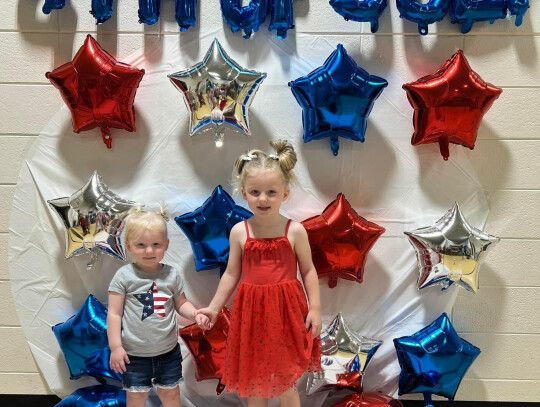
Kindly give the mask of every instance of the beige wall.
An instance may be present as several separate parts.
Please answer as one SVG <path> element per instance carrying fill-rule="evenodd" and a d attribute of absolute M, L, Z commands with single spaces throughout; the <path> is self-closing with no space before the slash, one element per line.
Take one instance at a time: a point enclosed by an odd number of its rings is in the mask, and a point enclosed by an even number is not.
<path fill-rule="evenodd" d="M 487 81 L 503 87 L 504 93 L 484 120 L 476 148 L 468 154 L 489 197 L 490 213 L 485 230 L 502 238 L 501 243 L 490 253 L 481 274 L 481 288 L 478 294 L 461 293 L 454 310 L 454 324 L 464 337 L 480 347 L 484 352 L 468 373 L 458 393 L 459 399 L 540 401 L 540 280 L 538 267 L 540 246 L 540 91 L 540 8 L 535 4 L 526 17 L 522 27 L 515 28 L 512 21 L 498 21 L 493 25 L 478 23 L 467 36 L 459 34 L 458 28 L 446 21 L 437 25 L 438 33 L 422 39 L 416 34 L 416 25 L 399 19 L 394 0 L 390 4 L 382 19 L 378 43 L 391 42 L 395 64 L 408 64 L 412 53 L 418 53 L 418 44 L 435 44 L 442 37 L 463 49 L 473 68 Z M 45 17 L 41 12 L 42 0 L 13 0 L 2 2 L 0 17 L 0 308 L 0 393 L 50 393 L 39 374 L 16 316 L 11 295 L 7 256 L 10 205 L 20 166 L 27 150 L 46 123 L 62 105 L 58 92 L 47 81 L 43 73 L 69 60 L 87 32 L 96 32 L 93 18 L 88 13 L 90 0 L 69 0 L 65 10 Z M 120 59 L 144 47 L 154 34 L 178 35 L 173 17 L 173 0 L 162 1 L 162 20 L 156 27 L 142 27 L 137 23 L 137 0 L 122 0 L 113 19 L 97 29 L 98 39 L 107 50 Z M 297 32 L 319 32 L 358 35 L 358 25 L 328 23 L 327 16 L 333 13 L 326 0 L 297 0 L 295 6 Z M 201 0 L 200 18 L 214 20 L 222 26 L 217 0 Z"/>

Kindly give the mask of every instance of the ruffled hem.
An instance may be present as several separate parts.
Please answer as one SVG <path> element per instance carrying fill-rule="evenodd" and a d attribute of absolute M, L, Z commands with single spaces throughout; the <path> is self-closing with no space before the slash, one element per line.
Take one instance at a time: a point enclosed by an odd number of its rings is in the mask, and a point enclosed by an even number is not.
<path fill-rule="evenodd" d="M 320 371 L 320 346 L 318 338 L 314 341 L 310 332 L 306 332 L 304 321 L 308 311 L 305 295 L 300 282 L 295 279 L 274 284 L 256 285 L 242 282 L 235 297 L 231 314 L 231 322 L 228 337 L 224 374 L 222 380 L 228 391 L 236 391 L 240 397 L 255 397 L 272 398 L 278 396 L 292 387 L 305 371 Z"/>

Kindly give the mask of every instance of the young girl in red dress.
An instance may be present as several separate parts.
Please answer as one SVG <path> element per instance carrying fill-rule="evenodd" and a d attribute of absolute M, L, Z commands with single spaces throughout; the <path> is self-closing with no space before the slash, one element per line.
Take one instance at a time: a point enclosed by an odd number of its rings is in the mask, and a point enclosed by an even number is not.
<path fill-rule="evenodd" d="M 210 317 L 212 325 L 216 321 L 219 311 L 228 300 L 240 281 L 233 303 L 222 382 L 229 391 L 236 391 L 240 397 L 248 397 L 248 407 L 267 407 L 268 399 L 280 396 L 280 406 L 299 407 L 300 402 L 295 383 L 304 371 L 320 371 L 320 342 L 318 336 L 321 330 L 320 299 L 317 274 L 312 261 L 310 248 L 306 231 L 300 223 L 294 222 L 280 214 L 281 204 L 289 197 L 289 185 L 293 177 L 292 170 L 297 160 L 295 150 L 285 141 L 270 142 L 276 153 L 267 154 L 259 150 L 253 150 L 239 157 L 235 167 L 237 185 L 254 216 L 247 221 L 236 224 L 230 232 L 230 253 L 227 268 L 220 282 L 216 293 L 209 306 L 197 311 Z M 300 272 L 308 298 L 309 306 L 302 286 L 297 277 L 297 267 Z"/>

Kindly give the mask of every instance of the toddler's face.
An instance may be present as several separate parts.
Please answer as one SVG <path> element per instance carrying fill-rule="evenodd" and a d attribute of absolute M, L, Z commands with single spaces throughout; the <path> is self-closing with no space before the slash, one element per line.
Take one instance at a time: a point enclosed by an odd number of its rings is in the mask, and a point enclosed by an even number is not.
<path fill-rule="evenodd" d="M 168 247 L 169 241 L 166 235 L 163 231 L 156 231 L 147 229 L 138 237 L 127 243 L 127 249 L 133 256 L 138 267 L 144 271 L 149 272 L 157 271 L 159 267 L 159 263 L 163 258 Z"/>
<path fill-rule="evenodd" d="M 242 190 L 243 197 L 247 202 L 250 209 L 256 216 L 270 216 L 278 214 L 281 206 L 282 202 L 288 198 L 289 192 L 281 176 L 277 171 L 269 170 L 257 170 L 247 175 Z"/>

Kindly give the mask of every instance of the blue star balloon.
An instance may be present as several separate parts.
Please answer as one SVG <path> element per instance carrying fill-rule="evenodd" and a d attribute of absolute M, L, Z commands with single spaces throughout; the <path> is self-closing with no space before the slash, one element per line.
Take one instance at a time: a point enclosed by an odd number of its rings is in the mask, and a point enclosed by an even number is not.
<path fill-rule="evenodd" d="M 45 14 L 49 14 L 52 10 L 57 9 L 61 9 L 65 6 L 66 0 L 45 0 L 45 2 L 42 8 L 42 12 Z"/>
<path fill-rule="evenodd" d="M 91 0 L 91 9 L 90 13 L 96 20 L 96 25 L 103 23 L 111 17 L 113 13 L 113 0 Z"/>
<path fill-rule="evenodd" d="M 337 48 L 328 58 L 323 65 L 310 73 L 289 83 L 292 91 L 297 101 L 303 109 L 304 142 L 326 138 L 330 138 L 330 143 L 334 156 L 338 155 L 339 145 L 338 136 L 357 141 L 363 142 L 367 124 L 367 118 L 372 109 L 374 102 L 388 84 L 385 79 L 370 75 L 364 70 L 356 65 L 355 61 L 348 55 L 345 49 L 340 43 Z"/>
<path fill-rule="evenodd" d="M 447 13 L 450 6 L 450 0 L 429 0 L 426 4 L 416 0 L 396 0 L 396 5 L 400 13 L 400 17 L 416 23 L 418 24 L 418 30 L 421 35 L 426 35 L 428 32 L 428 25 L 442 20 Z"/>
<path fill-rule="evenodd" d="M 338 14 L 344 17 L 346 21 L 350 20 L 358 22 L 370 22 L 371 26 L 371 32 L 374 33 L 379 29 L 378 20 L 384 11 L 387 5 L 387 0 L 367 0 L 363 1 L 355 0 L 330 0 L 330 4 Z"/>
<path fill-rule="evenodd" d="M 506 18 L 507 10 L 506 0 L 453 0 L 450 10 L 451 22 L 453 24 L 457 23 L 461 24 L 461 32 L 464 34 L 468 33 L 472 28 L 473 24 L 477 22 L 488 21 L 491 23 L 498 19 L 502 19 Z"/>
<path fill-rule="evenodd" d="M 160 0 L 139 0 L 139 8 L 138 12 L 139 18 L 139 23 L 143 23 L 147 25 L 152 25 L 156 23 L 159 19 L 160 9 Z"/>
<path fill-rule="evenodd" d="M 242 7 L 242 0 L 220 0 L 223 19 L 232 31 L 233 32 L 241 31 L 243 37 L 247 39 L 251 37 L 252 33 L 257 32 L 259 27 L 265 20 L 270 8 L 270 4 L 271 0 L 250 0 L 249 4 Z"/>
<path fill-rule="evenodd" d="M 436 394 L 453 400 L 460 383 L 467 370 L 480 353 L 480 349 L 459 337 L 451 324 L 447 314 L 443 313 L 439 318 L 429 325 L 412 335 L 394 339 L 394 344 L 401 369 L 399 380 L 399 395 L 410 393 L 423 393 L 426 406 L 433 407 L 432 395 Z"/>
<path fill-rule="evenodd" d="M 105 378 L 110 378 L 121 381 L 121 376 L 109 368 L 108 342 L 106 328 L 107 309 L 91 294 L 77 313 L 64 322 L 52 327 L 70 372 L 70 379 L 74 380 L 86 375 L 94 376 L 101 381 Z"/>
<path fill-rule="evenodd" d="M 126 398 L 126 392 L 119 387 L 108 385 L 98 385 L 89 387 L 80 388 L 56 405 L 56 407 L 124 407 L 127 405 Z"/>
<path fill-rule="evenodd" d="M 192 212 L 184 214 L 174 219 L 190 241 L 193 251 L 197 271 L 220 268 L 220 276 L 225 272 L 229 255 L 229 237 L 232 227 L 237 223 L 249 218 L 253 215 L 250 211 L 235 204 L 234 200 L 223 189 L 219 184 L 214 190 L 211 196 L 199 208 Z"/>

